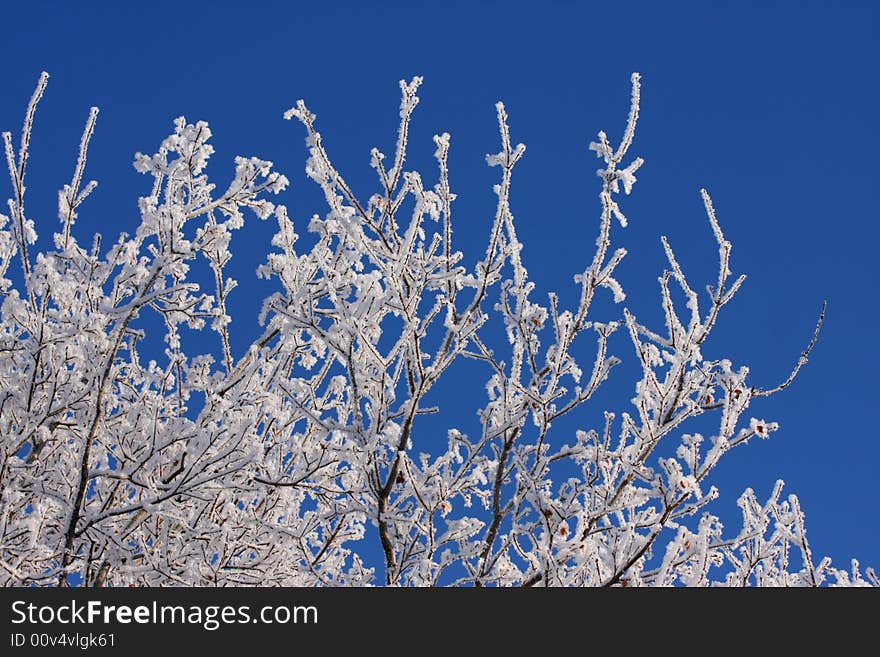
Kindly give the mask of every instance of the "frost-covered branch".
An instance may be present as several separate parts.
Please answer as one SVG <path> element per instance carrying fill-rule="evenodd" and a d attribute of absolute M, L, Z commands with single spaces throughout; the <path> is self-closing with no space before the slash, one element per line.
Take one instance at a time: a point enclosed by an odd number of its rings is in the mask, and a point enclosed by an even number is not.
<path fill-rule="evenodd" d="M 211 132 L 207 124 L 179 118 L 153 155 L 136 154 L 134 167 L 152 180 L 138 204 L 141 222 L 106 245 L 100 235 L 81 245 L 75 224 L 97 182 L 84 182 L 97 108 L 89 112 L 71 179 L 58 193 L 60 228 L 52 248 L 39 250 L 35 222 L 25 213 L 25 178 L 36 108 L 48 84 L 44 73 L 27 110 L 17 155 L 9 132 L 3 136 L 11 184 L 10 216 L 0 215 L 0 578 L 3 585 L 195 585 L 402 586 L 879 585 L 874 570 L 842 570 L 814 557 L 797 497 L 783 498 L 781 481 L 764 503 L 748 488 L 739 499 L 744 526 L 726 535 L 710 506 L 720 496 L 711 474 L 725 453 L 779 428 L 748 413 L 751 401 L 787 390 L 818 343 L 825 307 L 808 345 L 783 383 L 766 389 L 753 384 L 751 370 L 709 350 L 708 337 L 746 278 L 731 274 L 731 251 L 708 193 L 701 192 L 718 251 L 718 277 L 701 296 L 665 236 L 660 241 L 669 265 L 658 279 L 662 327 L 640 324 L 616 275 L 626 256 L 614 233 L 629 224 L 619 198 L 632 192 L 642 159 L 631 155 L 640 108 L 640 76 L 633 74 L 629 115 L 618 144 L 602 131 L 589 147 L 602 161 L 596 210 L 594 250 L 575 266 L 577 293 L 570 304 L 557 292 L 537 302 L 511 199 L 515 167 L 524 155 L 502 102 L 496 106 L 501 149 L 485 158 L 499 172 L 481 260 L 469 267 L 454 243 L 449 133 L 434 136 L 436 172 L 407 169 L 421 77 L 401 82 L 400 118 L 392 157 L 371 149 L 376 190 L 363 196 L 344 175 L 303 100 L 284 115 L 299 120 L 306 132 L 306 173 L 322 191 L 327 210 L 302 223 L 269 199 L 289 183 L 266 159 L 236 157 L 230 182 L 220 187 L 208 175 Z M 235 234 L 250 220 L 248 212 L 278 225 L 259 275 L 275 290 L 262 301 L 261 333 L 246 349 L 236 350 L 232 323 L 237 282 L 228 276 Z M 592 428 L 586 410 L 623 358 L 633 358 L 640 370 L 632 401 L 602 413 L 602 425 Z M 449 408 L 434 394 L 439 381 L 457 377 L 462 358 L 481 366 L 487 395 L 470 409 Z M 605 289 L 620 310 L 596 318 L 593 301 Z M 572 436 L 563 433 L 557 421 L 564 416 L 585 426 Z M 465 431 L 471 409 L 479 423 Z M 203 258 L 209 277 L 193 266 Z"/>

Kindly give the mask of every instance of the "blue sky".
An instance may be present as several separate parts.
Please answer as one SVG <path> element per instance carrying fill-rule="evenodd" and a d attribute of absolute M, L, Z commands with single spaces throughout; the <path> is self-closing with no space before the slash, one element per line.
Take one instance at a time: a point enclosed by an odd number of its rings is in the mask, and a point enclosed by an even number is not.
<path fill-rule="evenodd" d="M 52 75 L 37 118 L 29 178 L 30 207 L 43 237 L 55 230 L 57 189 L 70 178 L 82 126 L 92 104 L 102 108 L 86 174 L 101 184 L 82 209 L 77 228 L 81 240 L 98 230 L 109 236 L 135 227 L 137 196 L 148 192 L 148 182 L 130 167 L 134 151 L 152 152 L 180 114 L 210 122 L 216 150 L 211 169 L 218 182 L 231 174 L 235 154 L 272 159 L 294 184 L 283 198 L 296 221 L 323 210 L 319 195 L 303 172 L 306 157 L 301 126 L 281 120 L 282 112 L 305 97 L 336 163 L 363 197 L 374 191 L 368 149 L 393 150 L 400 78 L 425 76 L 411 139 L 411 165 L 432 171 L 433 133 L 452 133 L 451 184 L 458 194 L 456 244 L 473 264 L 490 222 L 497 171 L 485 167 L 484 154 L 498 150 L 493 103 L 505 100 L 514 139 L 529 147 L 514 176 L 513 205 L 526 264 L 538 282 L 536 298 L 553 289 L 574 300 L 573 274 L 582 269 L 592 247 L 598 213 L 596 161 L 586 146 L 602 128 L 616 141 L 625 123 L 631 71 L 643 74 L 642 116 L 631 153 L 646 158 L 632 196 L 622 201 L 632 225 L 616 239 L 631 252 L 619 270 L 631 308 L 643 321 L 660 320 L 656 278 L 665 266 L 659 236 L 667 235 L 695 285 L 712 280 L 716 249 L 697 194 L 702 185 L 710 190 L 733 251 L 733 271 L 750 276 L 703 353 L 751 365 L 754 384 L 769 387 L 784 379 L 811 334 L 822 300 L 829 300 L 825 328 L 811 361 L 791 388 L 771 400 L 753 404 L 751 412 L 782 425 L 772 439 L 729 454 L 714 476 L 723 496 L 713 509 L 733 527 L 739 522 L 735 499 L 747 484 L 766 497 L 777 477 L 802 498 L 815 556 L 830 555 L 842 566 L 851 556 L 880 567 L 880 493 L 874 480 L 880 451 L 877 423 L 880 359 L 877 347 L 878 137 L 877 124 L 877 10 L 873 2 L 397 2 L 256 2 L 173 3 L 162 0 L 147 3 L 21 2 L 4 5 L 0 61 L 0 129 L 19 131 L 23 112 L 41 69 Z M 267 250 L 273 226 L 253 221 L 239 237 L 234 267 L 241 286 L 232 304 L 238 348 L 256 333 L 257 300 L 269 291 L 252 273 Z M 625 378 L 603 398 L 623 409 L 633 380 Z M 631 345 L 619 339 L 614 352 L 632 362 Z M 580 424 L 592 423 L 601 409 L 593 407 Z M 600 312 L 620 312 L 607 303 Z"/>

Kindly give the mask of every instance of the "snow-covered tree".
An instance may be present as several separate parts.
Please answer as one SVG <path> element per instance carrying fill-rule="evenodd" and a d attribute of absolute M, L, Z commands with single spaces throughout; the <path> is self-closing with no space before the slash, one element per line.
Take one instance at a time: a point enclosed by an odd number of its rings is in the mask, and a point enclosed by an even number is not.
<path fill-rule="evenodd" d="M 739 499 L 744 526 L 730 534 L 706 508 L 718 495 L 710 474 L 727 451 L 771 434 L 778 425 L 748 415 L 751 400 L 780 392 L 792 383 L 817 341 L 823 317 L 788 378 L 772 388 L 755 385 L 747 368 L 706 349 L 707 338 L 745 278 L 731 274 L 730 249 L 707 191 L 701 192 L 718 252 L 718 279 L 698 293 L 663 238 L 668 267 L 659 278 L 664 326 L 648 328 L 624 306 L 625 293 L 615 274 L 627 251 L 612 246 L 614 230 L 627 224 L 619 193 L 630 194 L 642 159 L 629 157 L 639 112 L 639 75 L 632 76 L 632 101 L 623 136 L 615 145 L 603 131 L 589 147 L 601 161 L 595 252 L 574 266 L 579 294 L 568 308 L 555 293 L 540 302 L 523 261 L 510 200 L 513 172 L 526 147 L 512 142 L 505 107 L 496 105 L 502 146 L 486 162 L 499 170 L 496 211 L 490 220 L 483 258 L 471 269 L 454 245 L 448 133 L 434 137 L 436 171 L 419 173 L 406 168 L 409 129 L 422 79 L 401 83 L 400 126 L 393 154 L 371 151 L 378 192 L 359 198 L 330 158 L 310 109 L 301 101 L 285 115 L 306 128 L 307 172 L 325 195 L 327 210 L 303 225 L 271 200 L 289 184 L 268 160 L 238 157 L 231 182 L 219 187 L 207 178 L 211 130 L 181 117 L 154 155 L 136 154 L 135 167 L 152 181 L 139 201 L 140 223 L 133 232 L 81 244 L 74 229 L 81 206 L 97 184 L 85 178 L 86 156 L 99 111 L 89 114 L 71 181 L 58 192 L 60 225 L 52 249 L 36 253 L 36 228 L 24 204 L 29 140 L 48 76 L 43 74 L 27 109 L 18 152 L 9 133 L 3 135 L 12 191 L 7 210 L 0 218 L 0 580 L 4 585 L 468 585 L 483 586 L 802 585 L 879 583 L 873 571 L 842 570 L 812 556 L 798 499 L 777 485 L 766 501 L 747 488 Z M 229 337 L 231 240 L 250 212 L 279 226 L 259 275 L 275 282 L 260 315 L 262 334 L 239 354 Z M 566 434 L 550 428 L 565 414 L 577 418 L 620 361 L 608 351 L 614 332 L 630 341 L 641 370 L 634 398 L 605 413 L 601 425 Z M 431 391 L 459 359 L 475 359 L 485 374 L 487 396 L 479 409 L 433 407 Z M 608 293 L 621 309 L 611 317 L 594 318 L 593 300 Z M 441 413 L 445 435 L 421 429 L 434 413 Z M 478 412 L 479 432 L 463 432 L 463 414 Z M 200 259 L 213 274 L 209 281 L 192 270 Z M 163 333 L 164 348 L 156 350 L 146 331 Z M 594 357 L 579 363 L 582 345 L 594 343 Z M 303 227 L 311 233 L 309 247 L 297 243 Z"/>

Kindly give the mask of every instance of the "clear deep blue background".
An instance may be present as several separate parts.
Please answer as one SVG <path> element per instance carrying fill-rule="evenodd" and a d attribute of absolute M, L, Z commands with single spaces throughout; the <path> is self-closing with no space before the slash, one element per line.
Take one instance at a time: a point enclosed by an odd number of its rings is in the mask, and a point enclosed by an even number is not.
<path fill-rule="evenodd" d="M 57 189 L 70 179 L 81 130 L 91 104 L 102 108 L 86 174 L 101 184 L 83 208 L 76 232 L 82 242 L 99 230 L 109 238 L 136 225 L 136 200 L 150 185 L 130 167 L 134 151 L 153 152 L 178 115 L 210 122 L 217 151 L 209 171 L 222 186 L 237 154 L 270 158 L 294 183 L 283 199 L 303 234 L 308 216 L 325 210 L 313 184 L 305 178 L 303 130 L 280 115 L 302 97 L 316 113 L 328 150 L 362 197 L 376 190 L 368 162 L 370 146 L 393 153 L 400 78 L 426 76 L 412 134 L 410 162 L 433 184 L 433 133 L 452 133 L 451 179 L 456 201 L 456 246 L 474 263 L 490 224 L 497 171 L 486 168 L 483 155 L 499 148 L 493 102 L 505 100 L 514 138 L 529 148 L 514 177 L 513 203 L 526 263 L 538 283 L 536 300 L 555 288 L 571 303 L 577 295 L 571 279 L 592 253 L 598 213 L 596 161 L 586 146 L 600 128 L 619 140 L 627 112 L 630 72 L 643 73 L 642 115 L 632 153 L 646 158 L 632 196 L 621 200 L 632 224 L 614 238 L 631 252 L 619 269 L 631 309 L 646 323 L 660 321 L 656 278 L 665 266 L 659 236 L 668 235 L 695 287 L 714 279 L 716 250 L 697 192 L 708 187 L 733 250 L 733 270 L 750 276 L 740 295 L 729 307 L 704 354 L 751 365 L 753 385 L 772 386 L 785 378 L 812 331 L 823 298 L 829 301 L 825 330 L 809 364 L 792 387 L 772 400 L 755 402 L 749 412 L 782 425 L 770 442 L 757 442 L 726 457 L 713 479 L 723 493 L 714 509 L 733 528 L 739 525 L 735 499 L 747 484 L 766 497 L 777 477 L 801 497 L 815 554 L 846 566 L 850 556 L 880 567 L 877 416 L 880 362 L 877 346 L 877 60 L 877 10 L 872 2 L 589 2 L 311 3 L 289 2 L 142 3 L 4 2 L 0 46 L 0 128 L 18 134 L 24 109 L 41 69 L 53 76 L 37 116 L 28 184 L 29 206 L 44 245 L 56 227 Z M 273 225 L 253 220 L 233 242 L 234 274 L 242 284 L 231 301 L 235 344 L 239 350 L 257 333 L 255 314 L 270 286 L 253 275 L 268 248 Z M 621 411 L 632 392 L 632 347 L 621 338 L 613 348 L 627 362 L 603 399 Z M 446 425 L 476 426 L 471 408 L 453 386 L 438 390 L 438 401 L 453 409 Z M 594 405 L 571 425 L 597 426 L 602 408 Z M 597 320 L 620 310 L 599 304 Z"/>

